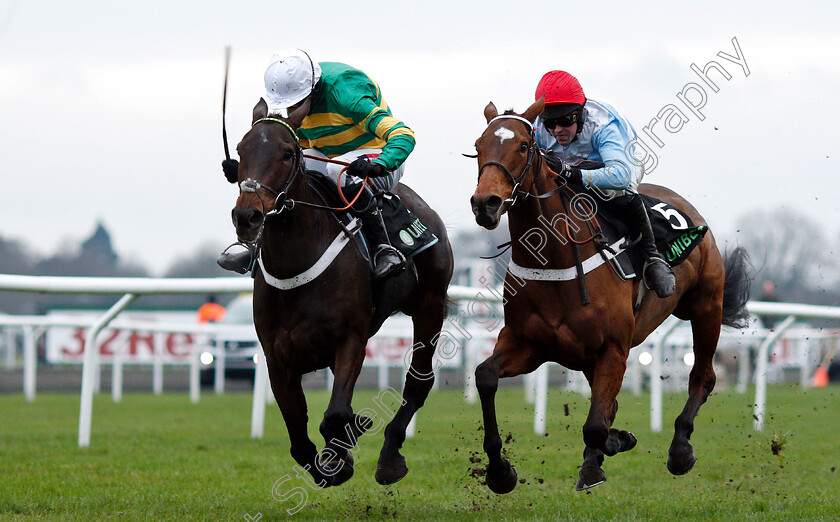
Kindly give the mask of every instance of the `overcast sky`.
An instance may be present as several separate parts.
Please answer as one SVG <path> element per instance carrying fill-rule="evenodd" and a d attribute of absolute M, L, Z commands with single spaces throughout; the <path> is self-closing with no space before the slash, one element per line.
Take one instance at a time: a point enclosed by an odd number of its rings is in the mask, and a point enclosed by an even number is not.
<path fill-rule="evenodd" d="M 693 2 L 686 7 L 654 2 L 571 2 L 481 1 L 382 2 L 365 12 L 359 3 L 329 0 L 317 2 L 159 2 L 0 0 L 0 238 L 22 240 L 44 256 L 91 234 L 98 219 L 111 231 L 119 255 L 141 262 L 159 275 L 173 260 L 208 242 L 224 246 L 235 239 L 229 215 L 238 190 L 222 177 L 221 107 L 224 47 L 232 45 L 227 124 L 231 151 L 249 126 L 251 110 L 263 92 L 262 75 L 273 51 L 289 47 L 303 47 L 318 61 L 341 61 L 362 69 L 377 80 L 395 116 L 413 128 L 418 140 L 404 179 L 436 209 L 452 231 L 475 227 L 468 201 L 475 187 L 476 162 L 462 157 L 485 127 L 482 110 L 490 99 L 499 107 L 523 111 L 532 101 L 537 80 L 549 69 L 564 69 L 578 76 L 588 97 L 608 101 L 625 113 L 660 162 L 646 181 L 670 186 L 689 199 L 707 219 L 719 239 L 737 240 L 735 219 L 750 210 L 785 206 L 829 225 L 825 240 L 838 241 L 838 116 L 840 112 L 840 10 L 835 2 Z M 689 118 L 677 132 L 667 132 L 661 122 L 649 128 L 660 140 L 660 145 L 642 130 L 671 104 Z M 676 97 L 692 82 L 704 89 L 703 121 Z M 710 71 L 717 93 L 691 70 L 692 63 L 701 69 L 714 59 L 732 78 Z M 745 67 L 718 55 L 738 57 L 732 38 L 737 39 Z"/>

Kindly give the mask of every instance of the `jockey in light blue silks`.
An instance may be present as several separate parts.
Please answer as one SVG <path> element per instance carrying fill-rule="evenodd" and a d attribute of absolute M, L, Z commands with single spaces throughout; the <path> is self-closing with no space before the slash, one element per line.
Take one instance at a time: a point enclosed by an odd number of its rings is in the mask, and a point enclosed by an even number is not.
<path fill-rule="evenodd" d="M 543 76 L 536 89 L 536 100 L 544 97 L 545 109 L 535 122 L 537 142 L 546 152 L 546 159 L 553 170 L 570 181 L 595 189 L 605 196 L 604 201 L 617 211 L 633 235 L 641 235 L 640 246 L 646 259 L 644 281 L 660 298 L 672 295 L 675 291 L 675 275 L 656 248 L 654 236 L 642 198 L 636 192 L 644 173 L 643 164 L 636 158 L 627 158 L 636 134 L 631 124 L 615 109 L 608 104 L 587 99 L 578 80 L 566 71 L 550 71 Z M 587 162 L 601 163 L 604 167 L 588 170 L 580 169 Z"/>

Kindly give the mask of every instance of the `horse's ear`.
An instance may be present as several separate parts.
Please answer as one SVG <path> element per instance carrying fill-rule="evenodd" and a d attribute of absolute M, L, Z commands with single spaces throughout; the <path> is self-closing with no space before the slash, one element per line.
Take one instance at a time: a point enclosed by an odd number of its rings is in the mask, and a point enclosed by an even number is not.
<path fill-rule="evenodd" d="M 496 107 L 492 101 L 487 104 L 484 110 L 484 115 L 488 123 L 494 118 L 498 116 L 498 111 Z"/>
<path fill-rule="evenodd" d="M 532 123 L 535 121 L 536 117 L 540 115 L 543 111 L 545 107 L 545 97 L 544 95 L 539 99 L 527 109 L 523 115 L 523 119 L 524 118 Z"/>
<path fill-rule="evenodd" d="M 267 117 L 268 109 L 266 101 L 261 97 L 259 101 L 255 106 L 253 110 L 252 117 L 252 126 L 257 120 Z"/>
<path fill-rule="evenodd" d="M 311 105 L 311 97 L 308 97 L 301 106 L 294 110 L 285 120 L 292 128 L 296 130 L 300 128 L 303 119 L 309 114 Z"/>

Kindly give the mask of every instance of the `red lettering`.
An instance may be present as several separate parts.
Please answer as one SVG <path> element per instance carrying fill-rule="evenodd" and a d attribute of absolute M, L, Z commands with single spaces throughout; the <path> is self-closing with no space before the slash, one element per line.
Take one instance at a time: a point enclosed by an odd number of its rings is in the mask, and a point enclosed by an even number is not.
<path fill-rule="evenodd" d="M 148 349 L 150 353 L 155 354 L 155 339 L 153 333 L 145 332 L 141 333 L 133 332 L 129 341 L 129 352 L 132 357 L 136 356 L 138 352 L 138 346 L 143 343 Z"/>
<path fill-rule="evenodd" d="M 100 346 L 100 354 L 102 355 L 113 356 L 114 354 L 111 344 L 120 334 L 120 330 L 112 330 L 109 335 Z"/>
<path fill-rule="evenodd" d="M 63 347 L 61 349 L 62 354 L 69 356 L 78 356 L 82 355 L 84 351 L 85 339 L 85 332 L 83 328 L 76 328 L 72 337 L 72 339 L 78 342 L 78 349 L 74 351 L 74 350 Z"/>
<path fill-rule="evenodd" d="M 166 342 L 166 348 L 169 353 L 175 357 L 180 358 L 185 358 L 190 355 L 193 342 L 192 335 L 190 334 L 181 334 L 173 333 L 168 335 Z"/>

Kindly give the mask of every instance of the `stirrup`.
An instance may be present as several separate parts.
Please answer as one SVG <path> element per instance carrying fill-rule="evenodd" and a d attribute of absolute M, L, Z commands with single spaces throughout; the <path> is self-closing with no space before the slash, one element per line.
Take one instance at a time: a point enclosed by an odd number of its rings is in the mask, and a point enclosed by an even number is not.
<path fill-rule="evenodd" d="M 250 248 L 240 252 L 229 253 L 228 250 L 232 247 L 238 245 L 245 246 L 240 243 L 234 243 L 225 249 L 216 260 L 218 266 L 226 270 L 241 274 L 246 274 L 251 271 L 255 262 L 255 256 Z"/>
<path fill-rule="evenodd" d="M 374 268 L 373 270 L 375 279 L 382 279 L 402 269 L 406 266 L 406 258 L 399 250 L 392 246 L 387 244 L 380 244 L 374 256 L 373 260 Z M 388 256 L 395 257 L 397 261 L 388 261 L 384 259 Z M 382 258 L 382 263 L 379 262 Z"/>
<path fill-rule="evenodd" d="M 668 263 L 660 257 L 651 256 L 645 263 L 643 267 L 643 282 L 646 288 L 650 290 L 654 290 L 659 298 L 665 298 L 674 295 L 676 279 L 672 269 Z M 654 285 L 650 283 L 647 275 L 649 267 L 662 264 L 665 271 L 662 275 L 665 279 L 658 279 L 655 277 Z"/>

